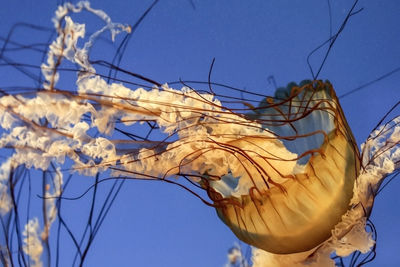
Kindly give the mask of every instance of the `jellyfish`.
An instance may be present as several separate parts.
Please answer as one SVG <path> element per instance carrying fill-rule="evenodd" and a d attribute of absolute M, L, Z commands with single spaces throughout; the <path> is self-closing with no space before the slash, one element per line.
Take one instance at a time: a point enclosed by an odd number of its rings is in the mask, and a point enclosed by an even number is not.
<path fill-rule="evenodd" d="M 193 194 L 216 211 L 218 217 L 239 239 L 255 247 L 255 266 L 285 260 L 293 264 L 332 264 L 330 254 L 334 251 L 340 256 L 345 256 L 356 250 L 367 252 L 375 243 L 365 229 L 375 196 L 386 176 L 398 170 L 398 117 L 389 119 L 374 130 L 360 151 L 330 81 L 308 80 L 277 89 L 273 97 L 259 95 L 257 100 L 218 94 L 216 85 L 209 80 L 206 84 L 209 88 L 208 92 L 197 90 L 189 83 L 181 80 L 181 89 L 121 69 L 117 64 L 91 59 L 96 39 L 105 32 L 110 32 L 112 40 L 122 33 L 132 34 L 134 27 L 113 22 L 103 11 L 92 8 L 88 2 L 60 5 L 53 20 L 57 36 L 51 43 L 44 62 L 40 67 L 43 80 L 39 88 L 4 92 L 0 100 L 2 111 L 1 125 L 5 132 L 1 139 L 2 147 L 12 151 L 2 166 L 1 187 L 2 196 L 1 209 L 3 229 L 12 228 L 3 234 L 1 260 L 4 265 L 12 265 L 11 260 L 38 266 L 42 263 L 48 266 L 59 259 L 51 249 L 51 238 L 63 229 L 69 239 L 77 249 L 73 263 L 82 263 L 109 207 L 108 201 L 118 194 L 109 192 L 96 220 L 91 220 L 97 210 L 91 207 L 89 220 L 82 239 L 71 233 L 61 210 L 65 202 L 74 199 L 66 194 L 71 180 L 64 171 L 96 178 L 94 182 L 78 199 L 101 190 L 102 185 L 111 181 L 141 180 L 173 184 Z M 27 216 L 23 223 L 18 222 L 23 199 L 23 183 L 29 183 L 27 169 L 43 170 L 41 193 L 37 195 L 43 210 L 42 218 Z M 74 21 L 73 16 L 85 10 L 103 20 L 105 26 L 87 35 L 84 25 Z M 102 67 L 127 73 L 151 85 L 132 88 L 111 74 L 100 73 Z M 67 64 L 74 64 L 75 89 L 63 90 L 61 87 Z M 116 191 L 122 189 L 122 182 L 113 185 Z M 141 132 L 146 127 L 151 129 L 143 136 Z M 17 256 L 13 259 L 13 248 L 17 248 Z M 93 204 L 100 193 L 93 194 Z M 258 96 L 241 90 L 248 96 Z M 99 178 L 105 172 L 108 178 Z M 152 136 L 157 130 L 161 135 Z"/>

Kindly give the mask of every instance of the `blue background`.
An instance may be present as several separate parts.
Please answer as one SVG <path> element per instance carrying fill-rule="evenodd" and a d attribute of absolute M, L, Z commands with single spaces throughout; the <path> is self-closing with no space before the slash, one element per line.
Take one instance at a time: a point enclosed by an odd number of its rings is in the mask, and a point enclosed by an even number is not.
<path fill-rule="evenodd" d="M 212 57 L 216 59 L 211 80 L 245 89 L 249 91 L 272 95 L 275 87 L 267 81 L 268 76 L 273 75 L 278 86 L 312 77 L 305 61 L 307 55 L 330 36 L 330 20 L 327 1 L 313 0 L 248 1 L 230 0 L 176 0 L 160 2 L 133 35 L 120 66 L 163 83 L 180 79 L 206 81 Z M 138 181 L 128 181 L 123 188 L 93 245 L 87 259 L 87 266 L 222 266 L 226 260 L 226 251 L 238 240 L 217 218 L 215 211 L 188 193 L 169 184 Z M 366 0 L 359 2 L 358 8 L 364 7 L 363 11 L 352 17 L 335 44 L 319 78 L 331 80 L 339 96 L 400 67 L 400 2 L 395 0 L 380 1 Z M 370 131 L 391 106 L 400 100 L 400 73 L 395 73 L 385 79 L 341 99 L 341 103 L 350 125 L 359 144 L 366 139 Z M 400 213 L 399 180 L 395 180 L 377 197 L 372 217 L 378 232 L 377 258 L 370 266 L 400 266 L 400 229 L 399 225 Z M 17 22 L 26 22 L 50 27 L 56 1 L 3 0 L 0 10 L 0 35 L 5 37 L 11 26 Z M 152 1 L 91 1 L 93 7 L 102 9 L 108 13 L 115 22 L 134 23 Z M 331 2 L 333 31 L 337 31 L 353 1 L 337 0 Z M 25 84 L 25 82 L 8 70 L 0 70 L 0 86 Z M 115 50 L 115 45 L 102 41 L 92 51 L 98 57 L 110 58 Z M 89 15 L 74 16 L 79 21 L 87 23 L 89 32 L 103 25 L 101 21 Z M 36 32 L 25 28 L 15 32 L 18 40 L 28 43 L 35 39 Z M 85 212 L 77 207 L 68 214 L 72 222 L 79 223 Z M 320 51 L 311 60 L 314 70 L 318 67 L 324 55 Z M 20 60 L 37 63 L 28 51 Z M 90 178 L 85 178 L 82 188 L 91 183 Z"/>

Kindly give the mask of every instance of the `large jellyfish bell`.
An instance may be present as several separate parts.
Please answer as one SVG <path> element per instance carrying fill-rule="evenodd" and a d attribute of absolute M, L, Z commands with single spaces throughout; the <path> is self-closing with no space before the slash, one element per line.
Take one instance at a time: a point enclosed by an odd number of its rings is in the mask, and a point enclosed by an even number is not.
<path fill-rule="evenodd" d="M 269 137 L 247 136 L 228 142 L 236 159 L 234 164 L 230 165 L 230 172 L 219 180 L 209 184 L 215 191 L 217 204 L 220 198 L 231 201 L 222 202 L 216 209 L 220 218 L 239 238 L 247 243 L 270 252 L 281 254 L 300 252 L 314 248 L 331 236 L 331 231 L 350 207 L 354 183 L 360 168 L 359 153 L 351 131 L 348 126 L 332 86 L 329 82 L 315 81 L 303 81 L 300 85 L 289 84 L 287 88 L 277 90 L 274 98 L 268 98 L 264 101 L 247 116 L 264 126 L 260 132 L 269 132 Z"/>

